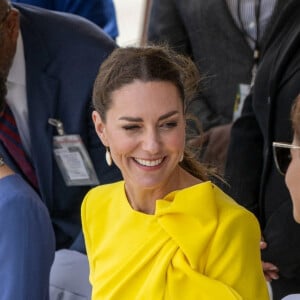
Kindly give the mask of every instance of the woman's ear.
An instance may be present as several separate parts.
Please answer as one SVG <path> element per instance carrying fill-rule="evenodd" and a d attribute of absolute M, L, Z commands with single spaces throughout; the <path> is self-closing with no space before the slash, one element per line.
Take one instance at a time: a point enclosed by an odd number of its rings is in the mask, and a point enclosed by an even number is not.
<path fill-rule="evenodd" d="M 106 134 L 106 128 L 105 124 L 100 116 L 100 115 L 97 111 L 93 111 L 92 113 L 92 117 L 95 129 L 95 130 L 97 134 L 104 146 L 109 147 Z"/>

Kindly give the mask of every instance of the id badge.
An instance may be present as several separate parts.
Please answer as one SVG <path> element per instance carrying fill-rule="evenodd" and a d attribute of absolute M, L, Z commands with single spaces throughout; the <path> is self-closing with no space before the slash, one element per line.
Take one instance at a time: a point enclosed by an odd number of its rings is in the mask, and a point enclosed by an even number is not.
<path fill-rule="evenodd" d="M 59 135 L 53 137 L 53 148 L 55 159 L 61 172 L 67 186 L 95 185 L 100 184 L 96 173 L 88 153 L 79 135 Z"/>
<path fill-rule="evenodd" d="M 242 110 L 244 105 L 245 99 L 250 92 L 250 90 L 251 86 L 248 84 L 239 84 L 238 89 L 236 96 L 234 105 L 233 118 L 233 122 L 238 118 L 241 116 Z"/>

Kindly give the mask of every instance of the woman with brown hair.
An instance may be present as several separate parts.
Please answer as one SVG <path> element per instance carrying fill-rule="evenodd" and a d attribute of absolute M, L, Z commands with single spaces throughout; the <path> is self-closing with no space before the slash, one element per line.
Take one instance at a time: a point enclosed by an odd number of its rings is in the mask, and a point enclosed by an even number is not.
<path fill-rule="evenodd" d="M 113 184 L 99 186 L 91 190 L 85 198 L 82 207 L 82 221 L 90 268 L 90 279 L 93 288 L 92 299 L 232 299 L 269 299 L 261 265 L 259 248 L 260 232 L 258 224 L 254 216 L 236 203 L 208 179 L 210 175 L 207 169 L 194 159 L 186 147 L 186 108 L 197 86 L 199 78 L 194 64 L 188 59 L 162 47 L 152 47 L 138 48 L 130 47 L 115 50 L 102 65 L 94 86 L 93 101 L 95 109 L 92 116 L 97 134 L 107 149 L 107 163 L 117 165 L 122 173 L 124 180 Z"/>

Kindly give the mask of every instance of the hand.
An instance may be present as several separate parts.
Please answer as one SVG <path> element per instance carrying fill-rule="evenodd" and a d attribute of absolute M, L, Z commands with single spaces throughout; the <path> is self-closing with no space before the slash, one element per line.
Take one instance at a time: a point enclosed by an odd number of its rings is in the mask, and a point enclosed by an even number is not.
<path fill-rule="evenodd" d="M 264 274 L 266 281 L 270 282 L 279 278 L 278 271 L 279 273 L 279 269 L 273 264 L 269 262 L 266 262 L 262 261 L 262 265 Z M 260 248 L 261 250 L 266 249 L 267 245 L 267 244 L 263 239 L 260 243 Z"/>
<path fill-rule="evenodd" d="M 232 123 L 228 124 L 214 127 L 205 132 L 203 138 L 207 143 L 203 158 L 203 162 L 210 163 L 218 167 L 219 167 L 220 171 L 223 171 L 225 166 L 230 137 L 231 127 L 232 127 Z"/>
<path fill-rule="evenodd" d="M 4 164 L 4 165 L 0 167 L 0 179 L 1 179 L 7 176 L 14 174 L 14 173 L 8 166 Z"/>

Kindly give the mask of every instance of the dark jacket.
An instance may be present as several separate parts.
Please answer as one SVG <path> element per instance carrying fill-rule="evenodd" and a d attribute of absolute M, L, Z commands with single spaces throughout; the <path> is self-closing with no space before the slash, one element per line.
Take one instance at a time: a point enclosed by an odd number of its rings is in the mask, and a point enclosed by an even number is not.
<path fill-rule="evenodd" d="M 80 232 L 81 228 L 80 208 L 83 198 L 91 186 L 67 186 L 64 181 L 53 155 L 53 136 L 58 135 L 55 127 L 47 123 L 49 118 L 59 119 L 64 123 L 65 134 L 79 134 L 89 153 L 101 184 L 115 181 L 121 179 L 120 171 L 114 166 L 108 167 L 105 161 L 105 148 L 100 141 L 95 131 L 91 117 L 91 97 L 93 85 L 100 65 L 115 47 L 114 42 L 101 31 L 98 27 L 83 19 L 72 15 L 64 15 L 32 6 L 20 5 L 14 5 L 20 12 L 20 24 L 24 47 L 29 128 L 32 146 L 32 160 L 38 178 L 40 195 L 49 211 L 56 237 L 56 245 L 57 249 L 70 247 Z M 0 142 L 0 149 L 5 161 L 15 172 L 22 174 L 20 170 Z"/>
<path fill-rule="evenodd" d="M 291 200 L 284 181 L 284 177 L 277 172 L 272 153 L 272 141 L 292 142 L 292 131 L 290 119 L 290 112 L 293 101 L 300 92 L 300 2 L 296 0 L 288 0 L 278 4 L 269 27 L 257 75 L 252 93 L 246 100 L 242 116 L 233 126 L 225 176 L 231 187 L 228 192 L 240 203 L 256 214 L 259 219 L 268 248 L 262 252 L 263 260 L 271 262 L 278 266 L 280 271 L 280 279 L 272 282 L 274 293 L 274 300 L 278 299 L 287 294 L 294 292 L 300 292 L 300 225 L 293 220 Z"/>
<path fill-rule="evenodd" d="M 189 110 L 192 113 L 200 120 L 205 130 L 215 126 L 230 123 L 232 122 L 235 97 L 240 83 L 249 84 L 251 80 L 251 73 L 253 62 L 253 54 L 244 34 L 235 23 L 232 17 L 225 0 L 153 0 L 148 33 L 148 40 L 151 42 L 167 42 L 170 46 L 178 51 L 191 56 L 197 65 L 200 72 L 203 78 L 201 92 L 197 100 L 193 102 Z"/>

